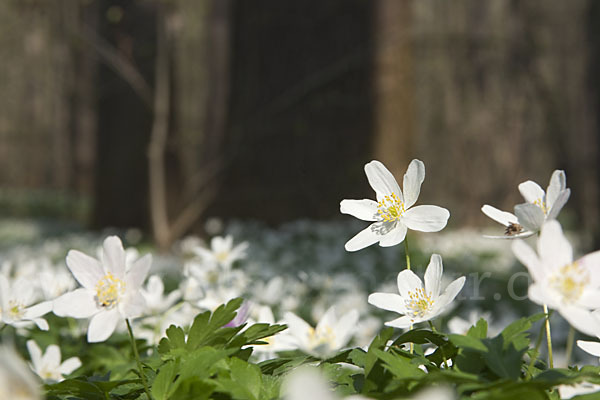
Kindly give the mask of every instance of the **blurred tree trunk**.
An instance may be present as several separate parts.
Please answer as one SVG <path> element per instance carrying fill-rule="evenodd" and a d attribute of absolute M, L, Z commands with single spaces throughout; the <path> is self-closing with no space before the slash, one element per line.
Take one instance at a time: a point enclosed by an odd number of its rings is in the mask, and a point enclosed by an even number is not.
<path fill-rule="evenodd" d="M 378 0 L 374 3 L 374 32 L 373 73 L 374 147 L 373 152 L 375 158 L 383 162 L 397 177 L 401 177 L 404 173 L 410 160 L 418 156 L 414 149 L 415 111 L 414 102 L 415 92 L 414 83 L 412 39 L 411 31 L 412 23 L 412 1 Z"/>

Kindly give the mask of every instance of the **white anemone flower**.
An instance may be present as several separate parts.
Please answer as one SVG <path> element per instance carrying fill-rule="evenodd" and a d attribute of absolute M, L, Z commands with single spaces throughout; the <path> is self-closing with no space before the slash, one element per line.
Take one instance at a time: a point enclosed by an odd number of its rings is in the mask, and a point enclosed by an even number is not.
<path fill-rule="evenodd" d="M 88 330 L 87 338 L 88 342 L 102 342 L 109 338 L 114 331 L 120 319 L 131 319 L 139 316 L 145 311 L 145 301 L 140 289 L 146 277 L 151 265 L 151 255 L 147 255 L 133 262 L 128 271 L 126 267 L 126 254 L 120 239 L 114 235 L 105 239 L 103 246 L 102 262 L 75 250 L 69 251 L 66 260 L 67 266 L 75 278 L 83 287 L 63 295 L 54 301 L 54 313 L 59 316 L 66 316 L 76 318 L 91 318 Z"/>
<path fill-rule="evenodd" d="M 573 262 L 572 247 L 565 237 L 559 223 L 555 220 L 544 223 L 537 244 L 537 253 L 523 241 L 519 240 L 514 242 L 512 247 L 515 255 L 528 269 L 533 281 L 528 290 L 528 297 L 534 302 L 556 310 L 576 329 L 589 335 L 594 335 L 600 332 L 600 324 L 597 319 L 592 316 L 592 311 L 600 307 L 600 251 L 593 252 Z"/>
<path fill-rule="evenodd" d="M 31 306 L 36 297 L 34 287 L 28 279 L 24 277 L 15 279 L 11 282 L 5 275 L 0 273 L 0 323 L 11 325 L 17 328 L 25 327 L 34 323 L 42 330 L 48 330 L 49 328 L 47 321 L 40 317 L 52 310 L 52 302 L 46 301 Z"/>
<path fill-rule="evenodd" d="M 441 255 L 433 254 L 424 276 L 424 284 L 416 274 L 410 270 L 404 270 L 399 273 L 397 279 L 399 294 L 387 293 L 374 293 L 369 296 L 368 302 L 378 308 L 403 314 L 403 316 L 385 323 L 384 325 L 399 328 L 407 328 L 414 324 L 431 320 L 441 314 L 455 298 L 465 284 L 465 277 L 460 277 L 449 284 L 442 294 L 441 289 L 443 268 Z"/>
<path fill-rule="evenodd" d="M 284 321 L 288 326 L 288 334 L 293 337 L 296 348 L 316 357 L 323 358 L 329 357 L 345 347 L 355 333 L 359 315 L 358 311 L 354 310 L 347 313 L 338 319 L 334 306 L 331 306 L 325 313 L 314 328 L 301 318 L 291 312 L 284 313 Z"/>
<path fill-rule="evenodd" d="M 570 189 L 566 187 L 566 176 L 563 170 L 555 170 L 552 175 L 548 186 L 546 192 L 536 183 L 530 180 L 520 183 L 518 188 L 526 203 L 521 204 L 514 206 L 514 214 L 499 210 L 489 205 L 482 206 L 482 212 L 492 219 L 506 227 L 505 232 L 505 236 L 489 236 L 493 238 L 520 238 L 530 236 L 540 231 L 544 222 L 555 219 L 570 197 Z"/>
<path fill-rule="evenodd" d="M 42 353 L 41 349 L 34 340 L 29 340 L 26 344 L 31 358 L 32 370 L 45 381 L 58 382 L 64 380 L 64 377 L 70 374 L 82 365 L 81 360 L 77 357 L 72 357 L 61 363 L 61 353 L 60 348 L 56 345 L 49 345 L 44 353 Z"/>
<path fill-rule="evenodd" d="M 281 391 L 282 398 L 285 400 L 303 400 L 307 399 L 316 400 L 369 400 L 361 395 L 353 395 L 346 397 L 342 397 L 335 393 L 333 385 L 329 383 L 326 378 L 317 367 L 304 365 L 294 369 L 286 376 L 282 384 Z"/>
<path fill-rule="evenodd" d="M 438 206 L 428 205 L 413 206 L 419 195 L 421 185 L 425 177 L 425 168 L 423 162 L 416 159 L 411 161 L 404 178 L 402 191 L 392 174 L 381 162 L 374 160 L 366 164 L 364 168 L 370 185 L 375 190 L 377 201 L 368 199 L 356 200 L 342 200 L 340 204 L 341 213 L 351 215 L 361 220 L 373 222 L 370 226 L 360 232 L 346 243 L 345 247 L 347 251 L 356 251 L 367 247 L 378 242 L 380 246 L 385 247 L 397 245 L 403 241 L 408 229 L 426 232 L 437 232 L 444 228 L 450 215 L 449 211 Z"/>
<path fill-rule="evenodd" d="M 161 314 L 169 309 L 181 298 L 182 294 L 180 290 L 178 289 L 171 291 L 166 297 L 164 294 L 164 284 L 160 276 L 156 275 L 152 275 L 148 279 L 146 286 L 141 288 L 141 292 L 144 297 L 146 304 L 146 313 L 152 315 Z"/>
<path fill-rule="evenodd" d="M 216 264 L 227 270 L 230 269 L 233 263 L 238 260 L 244 259 L 246 256 L 246 251 L 248 247 L 248 242 L 243 242 L 235 246 L 233 244 L 233 238 L 230 234 L 224 237 L 217 236 L 212 238 L 211 243 L 211 249 L 206 249 L 202 247 L 196 247 L 195 250 L 196 254 L 206 261 L 212 263 Z"/>
<path fill-rule="evenodd" d="M 589 354 L 594 356 L 596 357 L 600 357 L 600 342 L 588 341 L 578 340 L 577 342 L 577 346 Z"/>
<path fill-rule="evenodd" d="M 4 346 L 0 348 L 0 399 L 21 400 L 42 400 L 41 386 L 30 369 L 23 360 L 19 357 L 15 351 L 10 348 Z"/>

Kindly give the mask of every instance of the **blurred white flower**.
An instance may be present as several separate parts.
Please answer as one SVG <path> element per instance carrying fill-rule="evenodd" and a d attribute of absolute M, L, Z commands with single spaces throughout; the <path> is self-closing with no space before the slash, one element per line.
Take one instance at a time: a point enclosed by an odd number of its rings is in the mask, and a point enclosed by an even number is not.
<path fill-rule="evenodd" d="M 550 308 L 558 311 L 572 326 L 580 331 L 589 335 L 597 335 L 600 331 L 600 322 L 592 316 L 592 310 L 600 308 L 600 251 L 593 252 L 573 262 L 572 247 L 565 237 L 559 223 L 555 220 L 544 223 L 537 244 L 537 253 L 523 241 L 519 240 L 514 242 L 512 247 L 515 255 L 528 269 L 533 281 L 528 290 L 528 296 L 530 300 L 540 305 L 546 305 Z"/>
<path fill-rule="evenodd" d="M 294 339 L 289 334 L 289 329 L 272 336 L 260 340 L 267 344 L 253 345 L 253 354 L 256 354 L 259 362 L 270 359 L 275 358 L 277 352 L 283 351 L 294 350 L 296 347 L 294 343 Z M 254 309 L 257 315 L 251 323 L 267 323 L 271 325 L 278 323 L 279 324 L 286 324 L 282 321 L 276 322 L 271 308 L 267 306 L 258 306 Z"/>
<path fill-rule="evenodd" d="M 336 394 L 333 389 L 333 385 L 329 384 L 318 368 L 309 366 L 300 366 L 288 374 L 282 384 L 281 394 L 284 400 L 341 400 L 342 397 Z M 353 395 L 342 398 L 347 400 L 368 400 L 364 397 L 359 395 Z"/>
<path fill-rule="evenodd" d="M 72 357 L 61 363 L 61 353 L 60 348 L 56 345 L 49 345 L 46 349 L 45 353 L 42 353 L 41 349 L 34 340 L 29 340 L 27 343 L 27 348 L 30 354 L 32 370 L 41 378 L 45 381 L 61 382 L 65 376 L 71 374 L 73 371 L 81 366 L 81 362 L 78 357 Z"/>
<path fill-rule="evenodd" d="M 146 286 L 141 288 L 140 291 L 145 300 L 146 306 L 146 314 L 154 315 L 155 314 L 161 314 L 173 306 L 181 296 L 181 291 L 177 289 L 171 292 L 166 296 L 164 296 L 164 285 L 160 276 L 156 275 L 152 275 L 148 279 Z"/>
<path fill-rule="evenodd" d="M 578 340 L 577 342 L 577 346 L 581 349 L 590 354 L 597 357 L 600 357 L 600 342 Z"/>
<path fill-rule="evenodd" d="M 248 247 L 248 242 L 243 242 L 235 246 L 233 244 L 233 237 L 229 235 L 225 237 L 216 236 L 211 239 L 211 248 L 207 249 L 202 247 L 196 247 L 195 252 L 203 259 L 208 262 L 214 263 L 227 270 L 230 269 L 233 263 L 238 260 L 244 259 L 246 256 L 246 251 Z"/>
<path fill-rule="evenodd" d="M 482 317 L 488 324 L 491 318 L 491 314 L 488 312 L 481 313 L 480 311 L 476 310 L 471 310 L 469 314 L 467 319 L 464 319 L 459 316 L 455 316 L 448 321 L 448 328 L 450 333 L 464 335 L 468 332 L 471 327 L 474 326 Z"/>
<path fill-rule="evenodd" d="M 26 364 L 13 350 L 6 347 L 0 347 L 0 399 L 21 400 L 42 400 L 41 387 L 30 369 Z"/>
<path fill-rule="evenodd" d="M 416 400 L 453 400 L 458 398 L 454 390 L 449 386 L 433 386 L 420 391 L 414 396 L 409 399 Z"/>
<path fill-rule="evenodd" d="M 23 277 L 10 281 L 4 274 L 0 274 L 0 322 L 18 328 L 25 327 L 34 323 L 42 330 L 48 330 L 49 328 L 47 321 L 41 317 L 52 310 L 52 302 L 46 301 L 31 306 L 36 297 L 34 287 L 29 280 Z"/>
<path fill-rule="evenodd" d="M 558 391 L 561 399 L 565 400 L 570 399 L 576 396 L 600 392 L 600 385 L 587 382 L 576 383 L 578 384 L 568 385 L 558 385 Z"/>
<path fill-rule="evenodd" d="M 506 227 L 504 236 L 489 236 L 493 238 L 517 238 L 530 236 L 540 231 L 544 222 L 555 219 L 570 197 L 570 189 L 566 188 L 566 177 L 564 171 L 559 170 L 555 170 L 552 175 L 546 192 L 536 183 L 530 180 L 521 183 L 518 187 L 521 194 L 527 202 L 514 207 L 514 214 L 500 210 L 488 205 L 482 206 L 482 212 L 495 221 L 500 223 Z"/>
<path fill-rule="evenodd" d="M 381 162 L 374 160 L 365 165 L 365 170 L 369 183 L 376 193 L 377 201 L 367 199 L 359 200 L 342 200 L 340 207 L 341 213 L 348 214 L 365 221 L 375 221 L 370 226 L 360 232 L 346 243 L 345 247 L 347 251 L 357 251 L 378 242 L 380 246 L 386 247 L 397 245 L 403 241 L 408 229 L 426 232 L 437 232 L 444 228 L 450 215 L 448 210 L 437 206 L 425 205 L 412 207 L 416 202 L 420 192 L 420 188 L 425 176 L 425 166 L 420 160 L 415 159 L 410 163 L 404 178 L 403 184 L 404 194 L 391 173 Z"/>
<path fill-rule="evenodd" d="M 339 319 L 336 314 L 335 307 L 330 307 L 317 324 L 316 328 L 311 327 L 308 323 L 290 311 L 284 314 L 284 322 L 288 325 L 289 335 L 293 337 L 296 347 L 301 350 L 316 357 L 325 358 L 332 355 L 346 346 L 356 331 L 356 325 L 358 321 L 359 315 L 357 311 L 353 310 L 345 314 Z"/>
<path fill-rule="evenodd" d="M 398 328 L 407 328 L 414 324 L 430 320 L 441 314 L 454 299 L 464 285 L 465 277 L 460 277 L 449 284 L 442 294 L 441 290 L 443 269 L 441 256 L 433 254 L 424 276 L 424 284 L 416 274 L 410 270 L 404 270 L 399 273 L 397 279 L 399 294 L 387 293 L 374 293 L 369 296 L 368 303 L 382 309 L 396 312 L 404 315 L 394 320 L 385 323 L 385 325 Z"/>
<path fill-rule="evenodd" d="M 109 236 L 104 240 L 102 262 L 75 250 L 69 251 L 66 260 L 67 266 L 75 278 L 83 287 L 63 295 L 54 301 L 54 313 L 59 316 L 67 316 L 77 318 L 91 318 L 88 330 L 87 338 L 88 342 L 101 342 L 109 338 L 114 331 L 119 320 L 139 317 L 145 310 L 145 301 L 140 289 L 151 266 L 152 255 L 147 255 L 137 260 L 126 271 L 126 254 L 120 239 L 115 236 Z"/>

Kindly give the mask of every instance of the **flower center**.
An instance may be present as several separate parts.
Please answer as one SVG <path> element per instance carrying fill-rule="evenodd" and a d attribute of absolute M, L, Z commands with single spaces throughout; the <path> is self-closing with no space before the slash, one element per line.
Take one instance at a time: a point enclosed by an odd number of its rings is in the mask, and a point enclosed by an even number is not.
<path fill-rule="evenodd" d="M 13 300 L 10 300 L 9 303 L 8 313 L 13 320 L 21 320 L 24 314 L 24 309 L 23 305 Z"/>
<path fill-rule="evenodd" d="M 330 326 L 326 326 L 321 329 L 316 330 L 310 326 L 308 333 L 308 340 L 312 349 L 321 346 L 321 345 L 332 344 L 335 342 L 335 333 Z"/>
<path fill-rule="evenodd" d="M 550 279 L 550 283 L 551 287 L 558 291 L 563 296 L 563 300 L 570 303 L 577 301 L 581 296 L 589 280 L 589 275 L 587 271 L 576 262 L 561 267 Z"/>
<path fill-rule="evenodd" d="M 110 308 L 114 307 L 118 301 L 120 296 L 125 293 L 125 282 L 115 277 L 110 272 L 102 278 L 96 285 L 96 299 L 99 305 L 103 307 Z"/>
<path fill-rule="evenodd" d="M 223 251 L 215 254 L 215 257 L 217 261 L 222 263 L 226 261 L 227 260 L 229 256 L 229 252 L 225 251 Z"/>
<path fill-rule="evenodd" d="M 431 295 L 428 295 L 423 288 L 418 288 L 413 292 L 409 292 L 409 299 L 405 301 L 405 305 L 408 311 L 408 315 L 414 320 L 416 318 L 423 318 L 432 308 L 436 300 L 432 300 Z"/>
<path fill-rule="evenodd" d="M 381 218 L 386 222 L 390 222 L 398 220 L 402 216 L 405 211 L 404 204 L 396 194 L 392 193 L 392 195 L 384 196 L 382 200 L 378 202 L 378 213 Z"/>
<path fill-rule="evenodd" d="M 547 214 L 548 210 L 545 200 L 541 198 L 540 198 L 536 200 L 532 203 L 534 204 L 541 208 L 545 216 Z"/>

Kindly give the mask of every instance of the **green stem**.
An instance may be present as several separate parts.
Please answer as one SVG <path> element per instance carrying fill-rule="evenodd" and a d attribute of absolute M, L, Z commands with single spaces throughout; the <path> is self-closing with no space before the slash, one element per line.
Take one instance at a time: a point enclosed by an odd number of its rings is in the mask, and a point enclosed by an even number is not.
<path fill-rule="evenodd" d="M 406 267 L 407 270 L 411 270 L 410 258 L 409 251 L 408 240 L 408 236 L 406 235 L 404 240 L 405 246 Z M 410 342 L 410 354 L 414 354 L 414 343 Z M 409 329 L 410 330 L 414 329 L 412 323 Z"/>
<path fill-rule="evenodd" d="M 528 371 L 531 371 L 531 369 L 535 363 L 539 354 L 539 349 L 541 345 L 544 330 L 545 326 L 545 322 L 540 325 L 540 329 L 536 340 L 536 344 L 528 367 Z"/>
<path fill-rule="evenodd" d="M 570 328 L 568 335 L 566 349 L 566 368 L 568 368 L 570 363 L 572 354 L 574 341 L 575 337 L 575 330 L 571 325 Z"/>
<path fill-rule="evenodd" d="M 409 255 L 408 237 L 406 236 L 404 240 L 405 246 L 406 265 L 406 269 L 411 270 L 410 256 Z"/>
<path fill-rule="evenodd" d="M 545 324 L 547 340 L 548 350 L 549 367 L 554 368 L 553 360 L 552 343 L 551 338 L 550 319 L 549 321 L 550 316 L 549 314 L 547 305 L 543 304 L 543 310 L 546 315 Z"/>
<path fill-rule="evenodd" d="M 130 337 L 132 347 L 136 361 L 137 365 L 145 392 L 149 400 L 152 400 L 146 379 L 140 359 L 132 329 L 129 320 L 125 319 Z"/>

